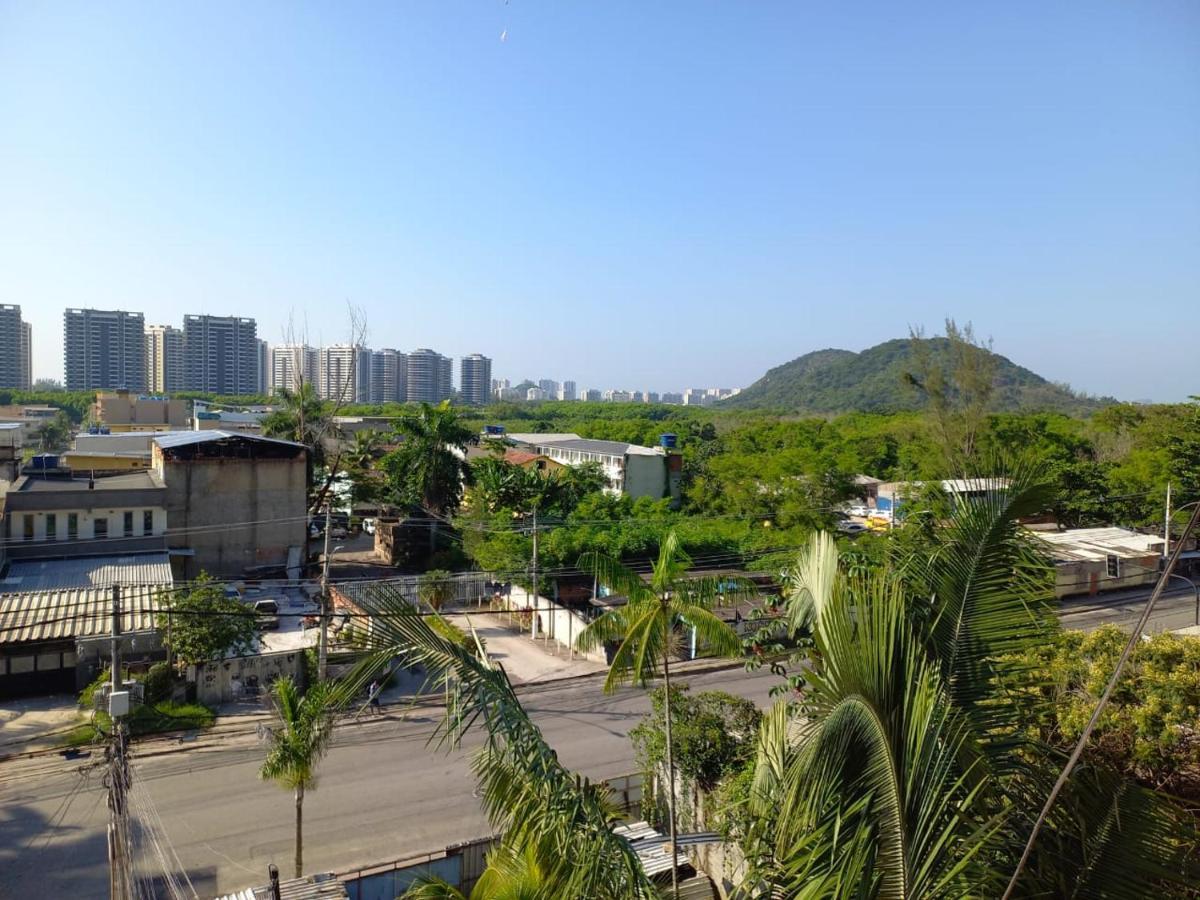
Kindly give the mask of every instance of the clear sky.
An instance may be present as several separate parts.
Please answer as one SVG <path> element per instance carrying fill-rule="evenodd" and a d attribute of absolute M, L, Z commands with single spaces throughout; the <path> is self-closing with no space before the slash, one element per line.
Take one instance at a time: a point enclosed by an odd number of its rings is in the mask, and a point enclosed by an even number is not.
<path fill-rule="evenodd" d="M 590 2 L 43 3 L 0 0 L 0 302 L 17 302 L 34 325 L 34 376 L 61 377 L 62 308 L 73 305 L 145 311 L 147 322 L 179 324 L 184 313 L 254 315 L 263 338 L 277 342 L 291 313 L 315 343 L 345 338 L 347 302 L 365 310 L 371 345 L 492 355 L 495 376 L 572 378 L 584 386 L 665 389 L 750 383 L 768 367 L 828 345 L 857 350 L 951 315 L 994 338 L 996 350 L 1056 381 L 1128 399 L 1177 400 L 1200 388 L 1200 4 L 1149 0 L 1047 3 Z"/>

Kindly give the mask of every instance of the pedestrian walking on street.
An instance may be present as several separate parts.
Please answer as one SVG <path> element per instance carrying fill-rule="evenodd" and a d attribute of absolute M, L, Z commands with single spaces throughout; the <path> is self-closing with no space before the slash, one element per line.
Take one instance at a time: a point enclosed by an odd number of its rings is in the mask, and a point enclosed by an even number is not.
<path fill-rule="evenodd" d="M 379 696 L 381 691 L 381 687 L 378 681 L 372 681 L 369 687 L 369 700 L 370 706 L 374 712 L 382 714 L 382 711 Z"/>

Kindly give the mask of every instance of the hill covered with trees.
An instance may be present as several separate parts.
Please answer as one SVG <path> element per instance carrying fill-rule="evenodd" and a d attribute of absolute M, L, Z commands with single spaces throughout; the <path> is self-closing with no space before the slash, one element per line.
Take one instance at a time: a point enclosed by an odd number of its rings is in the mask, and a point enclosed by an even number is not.
<path fill-rule="evenodd" d="M 912 339 L 894 339 L 859 352 L 836 349 L 817 350 L 769 370 L 762 378 L 722 404 L 730 407 L 763 409 L 811 414 L 831 414 L 857 411 L 886 413 L 917 410 L 924 406 L 924 398 L 910 387 L 907 376 L 917 367 Z M 994 385 L 989 404 L 993 412 L 1036 411 L 1081 414 L 1091 412 L 1112 401 L 1090 398 L 1057 384 L 987 349 L 994 371 Z M 944 357 L 952 355 L 952 341 L 943 337 L 922 339 L 932 354 Z"/>

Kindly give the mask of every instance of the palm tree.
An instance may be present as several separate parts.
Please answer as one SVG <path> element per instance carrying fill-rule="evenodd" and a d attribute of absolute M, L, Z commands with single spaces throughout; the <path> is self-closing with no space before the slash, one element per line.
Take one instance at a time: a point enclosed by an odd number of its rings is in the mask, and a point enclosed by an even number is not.
<path fill-rule="evenodd" d="M 438 626 L 438 617 L 425 616 L 402 599 L 391 595 L 378 597 L 378 611 L 366 640 L 368 655 L 343 682 L 338 702 L 347 702 L 398 655 L 424 666 L 432 680 L 451 688 L 445 716 L 430 740 L 448 749 L 457 746 L 464 733 L 478 723 L 486 730 L 487 739 L 471 761 L 485 810 L 493 826 L 504 833 L 500 847 L 490 855 L 483 896 L 510 898 L 604 897 L 619 900 L 652 900 L 657 894 L 628 843 L 613 831 L 615 817 L 603 788 L 578 777 L 563 767 L 520 703 L 502 668 L 479 652 L 476 642 Z M 462 897 L 446 884 L 425 884 L 417 896 L 429 898 Z"/>
<path fill-rule="evenodd" d="M 885 570 L 849 575 L 842 569 L 832 538 L 817 534 L 800 555 L 791 573 L 786 602 L 788 635 L 810 639 L 799 701 L 780 701 L 763 723 L 750 808 L 755 821 L 745 845 L 753 868 L 748 890 L 774 896 L 868 896 L 895 897 L 998 896 L 1014 867 L 1029 824 L 1057 770 L 1059 755 L 1033 741 L 1027 730 L 1037 693 L 1026 688 L 1038 676 L 1017 661 L 1058 627 L 1049 605 L 1048 566 L 1015 521 L 1043 506 L 1049 495 L 1037 472 L 1018 470 L 1008 487 L 936 512 L 940 525 L 912 550 L 900 551 Z M 1192 884 L 1179 817 L 1165 799 L 1093 767 L 1074 781 L 1021 888 L 1022 896 L 1145 896 L 1154 883 Z"/>
<path fill-rule="evenodd" d="M 436 539 L 437 521 L 458 506 L 471 473 L 465 458 L 465 448 L 476 440 L 474 432 L 460 422 L 457 412 L 450 407 L 449 400 L 434 406 L 423 402 L 416 413 L 397 421 L 396 431 L 403 441 L 400 447 L 385 457 L 383 463 L 395 493 L 402 502 L 423 509 L 431 518 L 430 540 L 432 549 Z"/>
<path fill-rule="evenodd" d="M 275 680 L 271 690 L 277 721 L 270 734 L 270 747 L 259 776 L 295 793 L 295 876 L 302 877 L 302 834 L 303 804 L 306 790 L 316 787 L 316 765 L 327 751 L 332 735 L 332 688 L 325 682 L 314 684 L 303 696 L 290 676 Z"/>
<path fill-rule="evenodd" d="M 585 628 L 576 639 L 576 647 L 584 652 L 612 643 L 618 643 L 603 689 L 610 693 L 626 681 L 642 686 L 658 675 L 660 665 L 664 684 L 664 718 L 666 761 L 668 773 L 668 815 L 673 864 L 677 858 L 675 776 L 672 733 L 670 659 L 677 649 L 676 626 L 687 626 L 715 652 L 723 656 L 740 656 L 741 642 L 735 630 L 711 611 L 719 602 L 740 600 L 758 595 L 752 584 L 739 579 L 687 576 L 692 561 L 682 549 L 678 536 L 672 529 L 663 540 L 648 583 L 635 572 L 603 553 L 587 553 L 581 557 L 577 567 L 593 574 L 599 583 L 628 600 L 624 605 L 608 609 Z M 672 887 L 677 896 L 677 871 L 672 865 Z"/>

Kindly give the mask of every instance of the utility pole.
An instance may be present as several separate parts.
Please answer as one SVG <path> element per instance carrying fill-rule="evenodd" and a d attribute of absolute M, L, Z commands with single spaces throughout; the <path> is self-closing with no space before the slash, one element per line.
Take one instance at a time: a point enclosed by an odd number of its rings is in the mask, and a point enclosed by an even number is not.
<path fill-rule="evenodd" d="M 1169 480 L 1167 483 L 1164 525 L 1164 543 L 1162 553 L 1163 561 L 1169 557 L 1170 545 L 1171 504 L 1171 484 Z"/>
<path fill-rule="evenodd" d="M 531 639 L 536 640 L 537 632 L 537 610 L 539 603 L 538 578 L 538 537 L 537 506 L 533 510 L 533 537 L 532 560 L 533 603 L 531 615 Z"/>
<path fill-rule="evenodd" d="M 321 682 L 326 681 L 327 671 L 327 649 L 328 627 L 329 587 L 330 544 L 331 528 L 331 503 L 327 496 L 326 501 L 323 565 L 321 584 L 321 603 L 318 672 L 318 677 Z"/>
<path fill-rule="evenodd" d="M 110 875 L 110 900 L 130 900 L 133 895 L 133 884 L 128 821 L 128 793 L 130 786 L 130 775 L 127 758 L 127 737 L 122 717 L 128 713 L 129 697 L 123 689 L 120 654 L 121 620 L 121 599 L 119 586 L 113 585 L 112 590 L 111 662 L 111 690 L 109 696 L 109 711 L 111 723 L 110 744 L 107 753 L 108 769 L 106 777 L 108 793 L 109 822 L 108 827 L 108 855 Z"/>

